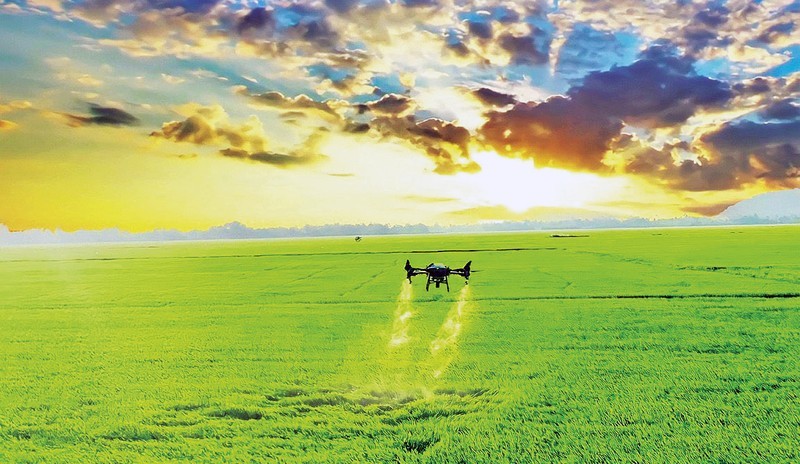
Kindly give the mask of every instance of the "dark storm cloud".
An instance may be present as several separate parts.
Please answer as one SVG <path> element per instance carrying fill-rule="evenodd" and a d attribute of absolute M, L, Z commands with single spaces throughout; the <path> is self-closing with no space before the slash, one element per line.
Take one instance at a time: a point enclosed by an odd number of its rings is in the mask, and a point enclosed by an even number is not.
<path fill-rule="evenodd" d="M 684 122 L 701 108 L 719 108 L 729 102 L 733 95 L 728 85 L 724 82 L 696 75 L 693 70 L 691 60 L 675 56 L 660 49 L 650 49 L 644 53 L 642 58 L 629 66 L 614 67 L 608 71 L 591 73 L 585 77 L 581 85 L 570 90 L 567 95 L 584 107 L 593 108 L 608 116 L 619 118 L 630 124 L 646 127 L 662 127 L 675 126 Z"/>
<path fill-rule="evenodd" d="M 493 36 L 493 28 L 491 22 L 484 20 L 468 20 L 467 23 L 468 30 L 470 35 L 477 37 L 481 39 L 491 39 Z"/>
<path fill-rule="evenodd" d="M 545 64 L 549 61 L 549 56 L 551 37 L 545 32 L 540 29 L 533 27 L 533 29 L 528 35 L 516 35 L 509 33 L 501 34 L 498 39 L 499 46 L 504 50 L 510 54 L 512 63 L 517 64 L 538 65 Z"/>
<path fill-rule="evenodd" d="M 315 43 L 327 48 L 334 47 L 338 41 L 338 33 L 333 28 L 327 20 L 320 20 L 312 21 L 304 25 L 302 36 L 306 41 Z"/>
<path fill-rule="evenodd" d="M 244 39 L 249 51 L 260 55 L 278 56 L 292 52 L 306 54 L 337 50 L 340 44 L 339 34 L 329 22 L 329 16 L 333 14 L 330 10 L 313 4 L 294 3 L 286 5 L 274 5 L 267 8 L 263 7 L 252 8 L 244 15 L 239 14 L 235 20 L 237 34 Z"/>
<path fill-rule="evenodd" d="M 83 116 L 70 114 L 66 115 L 72 124 L 77 125 L 94 125 L 117 126 L 131 126 L 139 124 L 139 119 L 127 112 L 118 108 L 106 107 L 90 104 L 89 108 L 90 116 Z"/>
<path fill-rule="evenodd" d="M 797 187 L 800 174 L 800 121 L 777 123 L 756 123 L 748 120 L 734 123 L 726 123 L 716 130 L 705 135 L 693 144 L 683 142 L 676 144 L 667 144 L 659 150 L 634 140 L 629 136 L 623 136 L 615 142 L 614 150 L 630 159 L 622 171 L 651 178 L 659 181 L 674 189 L 702 191 L 735 189 L 761 180 L 783 187 Z M 693 155 L 694 159 L 678 154 Z"/>
<path fill-rule="evenodd" d="M 771 104 L 760 113 L 766 119 L 785 120 L 800 119 L 800 106 L 791 99 L 785 99 L 778 101 Z"/>
<path fill-rule="evenodd" d="M 673 39 L 682 44 L 688 54 L 694 55 L 709 47 L 717 47 L 729 45 L 733 40 L 729 35 L 730 31 L 726 30 L 726 26 L 729 21 L 731 13 L 729 9 L 723 5 L 713 4 L 708 4 L 704 7 L 697 5 L 698 9 L 694 14 L 689 22 L 681 30 L 681 36 Z"/>
<path fill-rule="evenodd" d="M 275 23 L 273 12 L 261 7 L 251 9 L 245 16 L 244 16 L 239 19 L 236 27 L 239 34 L 243 34 L 251 30 L 274 29 Z"/>
<path fill-rule="evenodd" d="M 620 134 L 624 124 L 653 128 L 678 126 L 703 108 L 723 107 L 733 96 L 726 83 L 693 74 L 692 62 L 661 49 L 651 49 L 642 54 L 640 59 L 629 66 L 613 67 L 608 71 L 589 73 L 581 84 L 571 89 L 566 96 L 552 97 L 543 102 L 516 103 L 510 110 L 489 112 L 487 122 L 478 130 L 485 142 L 501 154 L 531 158 L 540 166 L 550 166 L 581 170 L 604 170 L 603 158 Z"/>
<path fill-rule="evenodd" d="M 702 140 L 706 143 L 710 144 L 720 151 L 741 152 L 752 152 L 760 147 L 785 143 L 793 143 L 800 142 L 800 121 L 795 121 L 779 123 L 757 123 L 750 121 L 740 121 L 742 122 L 726 123 L 718 130 L 703 136 Z"/>
<path fill-rule="evenodd" d="M 732 87 L 732 89 L 736 94 L 744 96 L 749 96 L 762 94 L 770 91 L 771 89 L 770 81 L 762 77 L 756 77 L 756 78 L 735 83 Z"/>
<path fill-rule="evenodd" d="M 501 107 L 513 104 L 517 102 L 515 98 L 511 95 L 503 93 L 487 88 L 479 88 L 471 92 L 473 96 L 483 103 L 490 106 L 497 106 Z"/>
<path fill-rule="evenodd" d="M 657 149 L 633 139 L 629 135 L 624 135 L 614 142 L 614 149 L 619 153 L 623 153 L 631 159 L 623 168 L 624 172 L 637 175 L 654 180 L 673 189 L 697 191 L 724 190 L 739 187 L 741 180 L 737 177 L 746 166 L 737 166 L 737 160 L 733 158 L 721 158 L 714 161 L 699 155 L 696 160 L 680 157 L 672 154 L 678 152 L 690 153 L 691 145 L 685 142 L 674 144 L 666 144 L 662 148 Z"/>
<path fill-rule="evenodd" d="M 720 26 L 727 22 L 730 11 L 725 6 L 717 5 L 702 10 L 696 13 L 693 19 L 697 23 L 699 23 L 709 27 L 715 28 Z"/>

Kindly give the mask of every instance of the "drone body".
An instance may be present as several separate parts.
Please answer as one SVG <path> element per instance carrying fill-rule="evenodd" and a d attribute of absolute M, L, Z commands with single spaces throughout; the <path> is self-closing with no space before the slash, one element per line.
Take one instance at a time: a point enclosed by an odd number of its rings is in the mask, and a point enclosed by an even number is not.
<path fill-rule="evenodd" d="M 468 284 L 471 271 L 471 260 L 463 268 L 455 269 L 451 269 L 447 266 L 443 264 L 433 263 L 424 268 L 418 268 L 412 267 L 408 259 L 404 268 L 410 283 L 413 276 L 427 274 L 426 291 L 428 291 L 430 284 L 433 282 L 438 289 L 443 282 L 448 290 L 450 291 L 448 277 L 452 274 L 459 275 L 465 278 L 465 283 Z"/>

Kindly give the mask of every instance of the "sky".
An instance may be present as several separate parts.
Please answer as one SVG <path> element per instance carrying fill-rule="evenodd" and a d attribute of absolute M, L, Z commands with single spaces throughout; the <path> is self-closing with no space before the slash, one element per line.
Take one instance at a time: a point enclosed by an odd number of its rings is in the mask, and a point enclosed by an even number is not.
<path fill-rule="evenodd" d="M 800 187 L 800 1 L 715 1 L 297 0 L 293 1 L 169 0 L 0 0 L 0 223 L 12 230 L 43 228 L 70 231 L 115 228 L 131 232 L 204 229 L 236 221 L 254 228 L 333 224 L 470 224 L 515 220 L 551 220 L 570 217 L 663 218 L 716 215 L 735 202 L 766 192 Z"/>

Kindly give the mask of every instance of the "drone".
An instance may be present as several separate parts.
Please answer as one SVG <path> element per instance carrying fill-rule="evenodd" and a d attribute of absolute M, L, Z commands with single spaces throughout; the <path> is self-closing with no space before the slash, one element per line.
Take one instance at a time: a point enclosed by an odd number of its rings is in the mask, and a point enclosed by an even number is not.
<path fill-rule="evenodd" d="M 440 284 L 444 283 L 449 293 L 450 290 L 448 276 L 452 274 L 459 275 L 465 278 L 465 284 L 469 284 L 469 278 L 471 271 L 471 261 L 467 262 L 463 268 L 455 269 L 451 269 L 447 266 L 443 264 L 433 263 L 424 268 L 418 268 L 412 267 L 408 259 L 404 268 L 407 274 L 407 277 L 410 283 L 413 276 L 427 274 L 426 291 L 428 291 L 430 284 L 434 283 L 436 288 L 440 288 Z"/>

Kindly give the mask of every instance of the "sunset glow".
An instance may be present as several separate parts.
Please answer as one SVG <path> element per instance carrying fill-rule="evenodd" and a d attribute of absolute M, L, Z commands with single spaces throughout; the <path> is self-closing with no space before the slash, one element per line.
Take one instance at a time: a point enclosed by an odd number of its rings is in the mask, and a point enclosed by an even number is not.
<path fill-rule="evenodd" d="M 170 1 L 17 0 L 0 2 L 0 223 L 11 229 L 201 229 L 236 221 L 255 227 L 293 227 L 339 223 L 466 224 L 489 221 L 608 217 L 660 218 L 715 215 L 729 205 L 764 192 L 798 187 L 800 163 L 800 9 L 792 1 L 690 2 L 371 0 Z"/>

